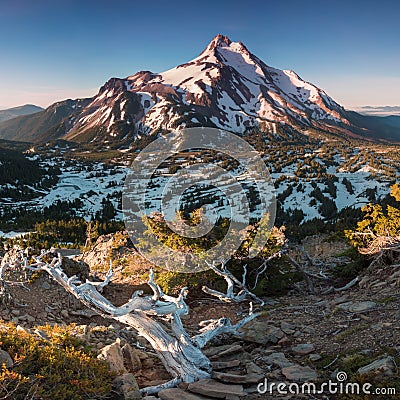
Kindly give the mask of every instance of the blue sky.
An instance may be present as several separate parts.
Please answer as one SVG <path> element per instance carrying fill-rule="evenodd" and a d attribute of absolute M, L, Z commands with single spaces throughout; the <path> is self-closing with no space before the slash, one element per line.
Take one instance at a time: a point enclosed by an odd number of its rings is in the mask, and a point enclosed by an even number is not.
<path fill-rule="evenodd" d="M 400 38 L 400 2 L 392 0 L 353 2 L 348 0 L 326 1 L 251 1 L 139 1 L 116 0 L 112 1 L 0 0 L 0 109 L 30 103 L 46 106 L 57 100 L 94 95 L 102 84 L 112 76 L 124 77 L 144 69 L 156 72 L 168 69 L 197 56 L 218 32 L 227 35 L 234 41 L 241 41 L 255 54 L 269 65 L 284 69 L 293 69 L 304 79 L 318 85 L 337 101 L 347 107 L 366 105 L 400 105 L 400 54 L 398 42 Z"/>

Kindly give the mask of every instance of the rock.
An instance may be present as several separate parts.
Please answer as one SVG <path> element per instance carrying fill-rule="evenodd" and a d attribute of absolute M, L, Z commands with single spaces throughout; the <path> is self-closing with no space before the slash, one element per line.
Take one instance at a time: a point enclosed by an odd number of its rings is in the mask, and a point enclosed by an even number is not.
<path fill-rule="evenodd" d="M 50 290 L 51 288 L 51 286 L 49 282 L 45 280 L 45 281 L 42 282 L 41 287 L 44 290 Z"/>
<path fill-rule="evenodd" d="M 314 328 L 310 326 L 307 326 L 302 328 L 302 332 L 311 334 L 312 333 L 316 330 Z"/>
<path fill-rule="evenodd" d="M 251 373 L 256 374 L 263 375 L 264 372 L 262 368 L 261 368 L 256 364 L 252 361 L 246 363 L 246 371 L 249 375 Z"/>
<path fill-rule="evenodd" d="M 331 380 L 336 381 L 337 379 L 337 374 L 339 373 L 339 369 L 337 367 L 330 375 Z"/>
<path fill-rule="evenodd" d="M 292 352 L 297 355 L 306 355 L 311 353 L 315 351 L 315 348 L 313 344 L 307 343 L 305 344 L 300 344 L 293 347 L 292 348 Z"/>
<path fill-rule="evenodd" d="M 154 396 L 146 396 L 141 399 L 143 400 L 158 400 L 158 398 Z"/>
<path fill-rule="evenodd" d="M 29 330 L 25 328 L 20 325 L 17 325 L 16 330 L 18 333 L 29 334 L 30 334 L 30 331 Z"/>
<path fill-rule="evenodd" d="M 238 367 L 240 365 L 240 361 L 238 360 L 233 360 L 229 361 L 224 361 L 226 362 L 220 361 L 221 362 L 215 361 L 211 363 L 213 371 L 214 370 L 222 370 L 230 368 Z"/>
<path fill-rule="evenodd" d="M 64 309 L 65 310 L 62 310 L 60 314 L 62 316 L 60 317 L 67 318 L 69 317 L 69 315 L 68 311 Z"/>
<path fill-rule="evenodd" d="M 344 296 L 337 297 L 332 300 L 332 305 L 337 305 L 342 304 L 346 302 L 348 302 L 349 298 L 347 295 L 342 295 Z"/>
<path fill-rule="evenodd" d="M 364 276 L 359 283 L 359 287 L 362 288 L 364 288 L 368 287 L 371 280 L 369 276 Z"/>
<path fill-rule="evenodd" d="M 214 371 L 212 374 L 212 378 L 220 381 L 226 383 L 245 384 L 249 384 L 258 383 L 262 378 L 263 380 L 264 376 L 259 374 L 255 374 L 253 373 L 242 375 L 230 373 L 226 373 Z"/>
<path fill-rule="evenodd" d="M 128 371 L 132 372 L 136 372 L 142 368 L 142 364 L 139 356 L 137 351 L 136 351 L 127 343 L 121 348 L 124 360 L 124 363 Z"/>
<path fill-rule="evenodd" d="M 117 392 L 121 395 L 124 400 L 138 400 L 142 399 L 142 396 L 136 381 L 134 377 L 131 373 L 126 373 L 114 379 L 114 386 Z"/>
<path fill-rule="evenodd" d="M 387 282 L 379 282 L 375 284 L 370 288 L 373 289 L 379 289 L 387 285 Z"/>
<path fill-rule="evenodd" d="M 32 315 L 26 314 L 24 315 L 22 315 L 19 317 L 18 318 L 19 321 L 24 321 L 31 322 L 31 323 L 36 321 L 36 318 L 32 317 Z"/>
<path fill-rule="evenodd" d="M 70 277 L 76 275 L 80 281 L 85 282 L 89 277 L 90 272 L 89 265 L 86 263 L 82 261 L 77 261 L 67 257 L 63 257 L 63 271 Z"/>
<path fill-rule="evenodd" d="M 5 350 L 0 349 L 0 366 L 3 365 L 4 365 L 8 368 L 12 368 L 14 364 L 13 360 L 8 352 L 4 351 Z"/>
<path fill-rule="evenodd" d="M 288 380 L 305 382 L 306 381 L 312 381 L 317 379 L 317 375 L 316 371 L 311 368 L 307 366 L 305 367 L 298 365 L 291 365 L 293 366 L 286 367 L 282 369 L 282 373 Z"/>
<path fill-rule="evenodd" d="M 288 335 L 294 334 L 296 330 L 296 327 L 292 324 L 288 323 L 284 321 L 283 320 L 280 327 L 283 332 Z"/>
<path fill-rule="evenodd" d="M 121 347 L 120 346 L 120 341 L 118 338 L 115 342 L 102 348 L 99 355 L 97 357 L 98 359 L 107 361 L 110 370 L 118 373 L 123 372 L 127 372 L 124 365 L 124 360 Z"/>
<path fill-rule="evenodd" d="M 172 388 L 170 389 L 165 389 L 159 392 L 158 395 L 160 399 L 165 400 L 207 400 L 207 398 L 203 397 L 203 396 L 191 393 L 188 392 L 178 388 Z"/>
<path fill-rule="evenodd" d="M 204 353 L 211 359 L 209 360 L 214 360 L 222 358 L 234 354 L 243 352 L 243 347 L 240 345 L 229 345 L 227 346 L 222 346 L 215 348 L 214 347 L 214 352 L 209 351 Z M 219 348 L 222 351 L 218 351 Z"/>
<path fill-rule="evenodd" d="M 245 396 L 246 394 L 243 389 L 243 385 L 237 385 L 231 384 L 227 385 L 216 381 L 212 379 L 205 379 L 189 384 L 188 388 L 191 392 L 215 398 L 227 399 L 230 396 Z"/>
<path fill-rule="evenodd" d="M 11 314 L 14 316 L 19 316 L 21 313 L 19 309 L 13 309 L 12 311 L 11 309 Z"/>
<path fill-rule="evenodd" d="M 368 374 L 372 372 L 387 376 L 392 376 L 396 374 L 397 370 L 396 365 L 392 357 L 384 357 L 377 360 L 363 367 L 359 368 L 357 372 L 360 375 L 364 375 Z"/>
<path fill-rule="evenodd" d="M 310 360 L 314 362 L 316 361 L 320 361 L 318 360 L 322 359 L 321 355 L 317 354 L 310 354 L 309 357 Z"/>
<path fill-rule="evenodd" d="M 50 338 L 48 334 L 43 330 L 39 329 L 35 329 L 34 332 L 38 337 L 45 340 L 49 340 Z"/>
<path fill-rule="evenodd" d="M 368 356 L 373 356 L 374 352 L 374 350 L 370 349 L 364 349 L 360 351 L 360 355 L 361 354 Z"/>
<path fill-rule="evenodd" d="M 338 305 L 338 308 L 343 309 L 341 310 L 348 311 L 354 313 L 360 313 L 372 310 L 372 309 L 376 308 L 376 303 L 372 301 L 368 301 L 354 302 L 350 301 L 350 302 L 343 303 Z"/>
<path fill-rule="evenodd" d="M 88 318 L 90 318 L 100 315 L 94 311 L 86 309 L 84 310 L 71 310 L 70 313 L 71 315 L 76 316 Z"/>
<path fill-rule="evenodd" d="M 268 325 L 265 321 L 252 321 L 240 329 L 239 332 L 241 338 L 246 341 L 263 345 L 270 343 L 276 344 L 281 339 L 285 336 L 281 329 L 272 325 Z"/>
<path fill-rule="evenodd" d="M 128 262 L 135 257 L 134 253 L 130 250 L 132 246 L 131 246 L 128 235 L 118 231 L 117 233 L 104 235 L 99 236 L 91 248 L 87 251 L 76 257 L 77 260 L 81 260 L 89 265 L 90 269 L 95 270 L 107 271 L 109 267 L 110 254 L 114 257 L 119 259 L 126 258 Z"/>
<path fill-rule="evenodd" d="M 283 338 L 279 340 L 277 344 L 282 347 L 288 347 L 290 346 L 292 342 L 290 338 L 288 336 L 284 336 Z"/>
<path fill-rule="evenodd" d="M 285 368 L 294 365 L 293 363 L 289 361 L 283 353 L 277 352 L 279 353 L 273 353 L 263 359 L 268 364 L 276 365 L 277 366 L 281 368 Z"/>

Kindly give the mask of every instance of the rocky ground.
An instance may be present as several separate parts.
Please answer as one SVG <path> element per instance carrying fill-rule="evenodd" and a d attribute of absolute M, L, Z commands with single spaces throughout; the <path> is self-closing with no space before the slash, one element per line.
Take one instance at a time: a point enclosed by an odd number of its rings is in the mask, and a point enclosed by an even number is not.
<path fill-rule="evenodd" d="M 327 282 L 316 282 L 316 294 L 308 294 L 303 282 L 285 295 L 275 298 L 265 298 L 266 304 L 260 311 L 261 315 L 243 328 L 236 336 L 223 336 L 213 341 L 204 351 L 212 363 L 214 372 L 211 379 L 162 391 L 157 396 L 164 400 L 240 399 L 244 397 L 249 400 L 282 398 L 287 399 L 393 399 L 400 398 L 400 267 L 388 266 L 365 273 L 357 284 L 347 290 L 320 294 L 326 291 Z M 81 304 L 45 275 L 41 274 L 28 285 L 29 291 L 22 287 L 12 287 L 13 300 L 1 306 L 0 314 L 3 320 L 12 321 L 22 329 L 39 336 L 43 333 L 36 326 L 46 323 L 75 323 L 76 335 L 98 351 L 99 357 L 108 360 L 110 368 L 121 373 L 116 383 L 127 399 L 140 398 L 136 383 L 141 387 L 158 384 L 171 379 L 146 341 L 129 328 L 96 315 L 84 308 Z M 396 387 L 397 395 L 353 397 L 339 396 L 334 394 L 294 395 L 259 393 L 256 386 L 267 379 L 268 383 L 314 382 L 321 383 L 331 379 L 336 380 L 338 372 L 346 372 L 348 381 L 372 381 L 375 387 Z M 183 320 L 188 332 L 197 332 L 199 321 L 216 317 L 227 316 L 235 320 L 247 311 L 247 304 L 240 305 L 222 304 L 217 300 L 204 295 L 188 297 L 191 315 Z M 121 304 L 129 298 L 136 289 L 145 287 L 143 276 L 144 265 L 140 266 L 132 279 L 121 269 L 114 282 L 106 288 L 105 294 L 114 304 Z M 94 265 L 101 264 L 101 251 L 96 251 L 97 259 L 92 252 L 86 259 L 91 269 L 89 273 L 101 276 L 107 265 L 106 258 L 101 268 L 94 269 Z M 331 256 L 325 248 L 324 255 L 326 263 Z M 122 257 L 137 257 L 127 251 Z M 320 251 L 320 245 L 314 245 L 314 251 Z M 157 399 L 148 395 L 147 400 Z M 312 246 L 307 250 L 312 254 Z"/>

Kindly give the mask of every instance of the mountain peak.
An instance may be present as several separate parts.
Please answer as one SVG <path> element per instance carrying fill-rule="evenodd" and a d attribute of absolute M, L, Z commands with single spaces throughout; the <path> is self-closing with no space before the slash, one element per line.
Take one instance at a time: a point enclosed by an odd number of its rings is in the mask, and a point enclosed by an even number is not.
<path fill-rule="evenodd" d="M 220 34 L 217 34 L 211 41 L 206 48 L 202 52 L 199 57 L 208 56 L 213 56 L 218 54 L 222 54 L 226 51 L 237 53 L 245 54 L 250 56 L 250 53 L 246 47 L 242 42 L 234 42 L 230 40 L 228 36 Z"/>
<path fill-rule="evenodd" d="M 96 96 L 80 104 L 69 101 L 53 105 L 44 116 L 46 122 L 45 127 L 54 126 L 55 108 L 62 110 L 58 134 L 67 139 L 79 141 L 80 137 L 91 140 L 126 144 L 130 141 L 161 130 L 171 130 L 197 126 L 211 126 L 239 133 L 246 132 L 250 127 L 258 126 L 267 133 L 275 135 L 282 131 L 301 135 L 310 128 L 343 134 L 366 134 L 364 127 L 323 91 L 311 83 L 304 81 L 294 71 L 277 69 L 269 66 L 251 52 L 239 41 L 231 41 L 230 37 L 220 34 L 214 37 L 199 56 L 166 71 L 156 73 L 141 71 L 124 79 L 112 78 L 102 87 Z M 26 125 L 26 132 L 32 132 L 29 120 Z M 0 138 L 3 133 L 0 126 Z"/>
<path fill-rule="evenodd" d="M 228 38 L 230 37 L 221 34 L 217 34 L 212 40 L 208 46 L 208 47 L 210 50 L 215 48 L 217 47 L 221 47 L 228 46 L 233 42 Z"/>

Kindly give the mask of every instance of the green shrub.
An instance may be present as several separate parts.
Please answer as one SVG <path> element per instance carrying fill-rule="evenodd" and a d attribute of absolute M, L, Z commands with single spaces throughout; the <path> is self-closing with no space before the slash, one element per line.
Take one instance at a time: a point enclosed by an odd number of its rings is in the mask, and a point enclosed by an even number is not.
<path fill-rule="evenodd" d="M 112 381 L 116 375 L 109 371 L 106 363 L 97 359 L 94 353 L 84 348 L 81 343 L 72 334 L 73 327 L 49 326 L 39 327 L 49 336 L 49 340 L 39 339 L 27 333 L 20 333 L 12 323 L 0 326 L 0 347 L 11 355 L 14 361 L 13 371 L 7 371 L 4 367 L 0 376 L 0 398 L 11 398 L 16 400 L 29 398 L 55 400 L 106 399 L 111 398 Z M 2 397 L 11 392 L 12 397 Z"/>

